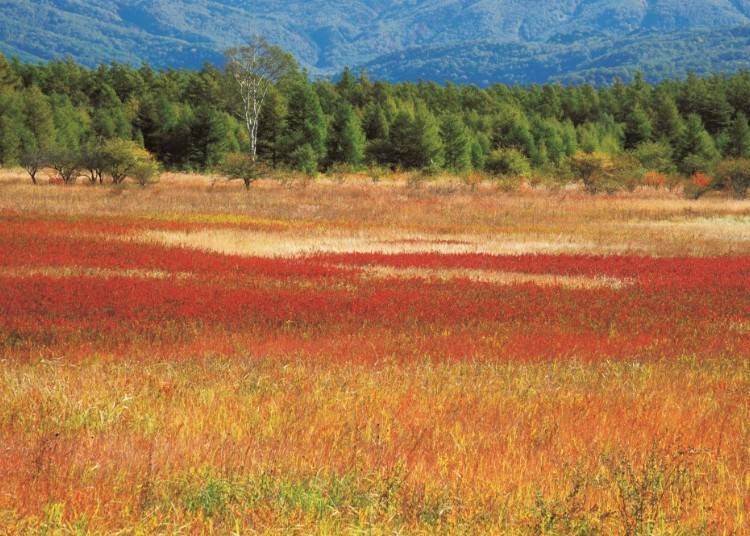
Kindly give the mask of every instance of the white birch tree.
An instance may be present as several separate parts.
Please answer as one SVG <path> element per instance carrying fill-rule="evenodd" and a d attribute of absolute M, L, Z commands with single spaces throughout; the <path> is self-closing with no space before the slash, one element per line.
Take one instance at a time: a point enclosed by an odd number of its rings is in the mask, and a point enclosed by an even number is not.
<path fill-rule="evenodd" d="M 227 50 L 227 67 L 235 82 L 235 86 L 240 98 L 240 105 L 239 114 L 248 132 L 250 143 L 250 158 L 253 165 L 256 160 L 259 122 L 265 99 L 270 88 L 277 83 L 294 69 L 295 62 L 292 56 L 280 48 L 270 44 L 261 37 L 252 37 L 245 45 Z"/>

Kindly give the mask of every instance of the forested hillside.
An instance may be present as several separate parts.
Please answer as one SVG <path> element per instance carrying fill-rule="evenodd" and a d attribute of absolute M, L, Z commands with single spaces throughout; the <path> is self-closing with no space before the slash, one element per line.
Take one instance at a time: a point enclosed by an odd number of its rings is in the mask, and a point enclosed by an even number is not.
<path fill-rule="evenodd" d="M 641 177 L 647 172 L 688 176 L 712 172 L 722 158 L 750 158 L 750 72 L 727 76 L 696 77 L 650 85 L 638 77 L 630 84 L 617 83 L 610 87 L 541 85 L 525 88 L 494 85 L 484 90 L 474 86 L 375 82 L 346 70 L 337 83 L 314 81 L 297 68 L 269 91 L 260 120 L 258 155 L 269 167 L 300 169 L 312 174 L 344 166 L 348 169 L 372 167 L 465 173 L 473 169 L 497 176 L 562 175 L 586 155 L 604 155 L 610 168 Z M 187 170 L 217 169 L 229 155 L 248 151 L 248 135 L 241 121 L 235 82 L 225 71 L 208 66 L 199 71 L 179 70 L 158 71 L 146 66 L 137 69 L 120 63 L 91 70 L 69 61 L 32 65 L 3 60 L 0 64 L 0 162 L 7 166 L 22 163 L 31 151 L 69 160 L 79 154 L 79 168 L 86 169 L 85 157 L 110 140 L 128 140 L 152 153 L 165 168 Z"/>
<path fill-rule="evenodd" d="M 423 79 L 484 84 L 545 82 L 558 79 L 607 83 L 617 76 L 630 77 L 638 69 L 651 81 L 695 71 L 700 73 L 727 72 L 750 67 L 749 2 L 745 0 L 532 0 L 485 0 L 470 2 L 459 0 L 353 0 L 345 2 L 326 0 L 190 0 L 92 0 L 84 2 L 55 0 L 20 0 L 0 4 L 0 50 L 30 62 L 68 56 L 90 67 L 113 61 L 167 67 L 200 68 L 204 62 L 219 62 L 225 49 L 256 33 L 292 52 L 313 75 L 333 75 L 348 66 L 367 66 L 379 78 L 394 81 Z"/>

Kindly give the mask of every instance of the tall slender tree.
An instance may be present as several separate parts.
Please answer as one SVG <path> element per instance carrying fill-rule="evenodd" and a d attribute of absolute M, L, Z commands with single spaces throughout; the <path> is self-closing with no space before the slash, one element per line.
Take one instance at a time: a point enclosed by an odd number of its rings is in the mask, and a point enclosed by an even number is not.
<path fill-rule="evenodd" d="M 256 161 L 259 122 L 267 94 L 272 86 L 294 70 L 296 64 L 292 56 L 278 47 L 270 44 L 262 38 L 254 37 L 243 46 L 227 50 L 227 67 L 235 82 L 236 90 L 240 100 L 238 112 L 246 127 L 249 136 L 251 161 Z"/>

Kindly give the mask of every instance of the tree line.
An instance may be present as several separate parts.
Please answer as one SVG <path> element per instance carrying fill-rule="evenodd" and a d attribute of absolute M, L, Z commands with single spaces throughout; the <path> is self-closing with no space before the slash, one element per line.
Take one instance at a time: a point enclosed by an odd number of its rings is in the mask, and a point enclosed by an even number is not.
<path fill-rule="evenodd" d="M 89 69 L 68 60 L 29 65 L 0 56 L 0 163 L 5 166 L 23 165 L 35 180 L 35 168 L 51 166 L 64 183 L 85 176 L 92 182 L 122 182 L 126 176 L 145 184 L 155 175 L 157 164 L 166 169 L 195 171 L 218 170 L 249 185 L 264 168 L 296 169 L 311 174 L 333 170 L 371 167 L 465 174 L 473 170 L 497 177 L 563 177 L 573 175 L 591 191 L 609 190 L 649 181 L 660 184 L 688 177 L 686 190 L 695 195 L 722 187 L 744 197 L 750 178 L 750 72 L 647 83 L 640 75 L 628 84 L 618 81 L 608 87 L 547 85 L 478 87 L 424 82 L 395 84 L 370 80 L 365 72 L 344 71 L 336 80 L 310 80 L 289 55 L 261 41 L 254 45 L 271 60 L 263 68 L 279 67 L 262 88 L 263 96 L 253 118 L 248 118 L 248 89 L 242 87 L 238 67 L 253 68 L 248 46 L 233 50 L 225 67 L 206 65 L 200 70 L 154 70 L 146 64 L 138 68 L 116 63 Z"/>

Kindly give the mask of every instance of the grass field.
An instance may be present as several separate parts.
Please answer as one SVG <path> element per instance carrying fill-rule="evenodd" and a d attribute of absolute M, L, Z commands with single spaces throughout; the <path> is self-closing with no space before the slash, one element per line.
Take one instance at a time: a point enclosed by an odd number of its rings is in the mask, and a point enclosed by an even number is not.
<path fill-rule="evenodd" d="M 689 201 L 666 193 L 648 192 L 593 198 L 576 191 L 503 193 L 489 186 L 473 189 L 446 181 L 414 187 L 396 182 L 347 181 L 282 184 L 262 181 L 249 191 L 204 177 L 169 175 L 152 188 L 30 186 L 19 173 L 5 171 L 0 182 L 0 534 L 142 534 L 353 533 L 721 535 L 750 533 L 750 203 L 717 198 Z"/>

